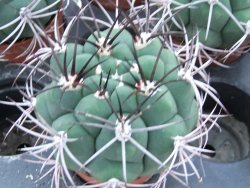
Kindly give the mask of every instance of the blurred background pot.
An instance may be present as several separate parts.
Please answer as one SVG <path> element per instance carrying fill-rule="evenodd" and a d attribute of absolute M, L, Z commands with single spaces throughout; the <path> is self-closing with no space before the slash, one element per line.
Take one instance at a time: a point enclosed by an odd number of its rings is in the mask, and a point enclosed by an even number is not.
<path fill-rule="evenodd" d="M 28 135 L 17 129 L 13 130 L 5 139 L 6 134 L 11 127 L 12 124 L 21 113 L 16 107 L 0 104 L 0 147 L 0 183 L 1 187 L 11 187 L 20 188 L 25 187 L 29 188 L 34 187 L 50 187 L 50 178 L 49 176 L 39 181 L 37 181 L 40 177 L 40 164 L 29 163 L 26 161 L 27 159 L 34 160 L 29 154 L 21 152 L 19 149 L 33 145 L 36 143 L 37 139 Z M 14 100 L 21 101 L 23 100 L 22 95 L 20 92 L 21 90 L 25 89 L 25 85 L 26 79 L 28 72 L 26 72 L 18 78 L 14 85 L 14 80 L 15 80 L 20 71 L 20 66 L 17 64 L 12 64 L 5 62 L 0 62 L 0 100 L 7 101 L 6 97 Z M 33 86 L 35 91 L 42 89 L 44 84 L 49 80 L 41 79 L 41 75 L 37 74 L 34 78 Z M 15 181 L 12 181 L 14 177 Z M 49 168 L 46 167 L 47 171 Z"/>

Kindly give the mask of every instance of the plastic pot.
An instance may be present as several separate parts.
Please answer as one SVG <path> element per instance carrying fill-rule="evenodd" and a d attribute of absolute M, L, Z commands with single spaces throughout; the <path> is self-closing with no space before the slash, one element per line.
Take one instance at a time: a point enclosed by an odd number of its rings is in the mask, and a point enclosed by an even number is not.
<path fill-rule="evenodd" d="M 246 131 L 250 134 L 250 115 L 249 117 L 250 109 L 250 84 L 249 86 L 250 78 L 249 76 L 250 72 L 250 65 L 249 63 L 250 53 L 247 53 L 238 60 L 237 63 L 231 65 L 229 69 L 218 67 L 210 67 L 211 83 L 218 92 L 222 102 L 235 119 L 245 124 Z M 249 138 L 245 139 L 245 136 L 242 135 L 239 141 L 248 142 L 249 146 Z"/>
<path fill-rule="evenodd" d="M 35 144 L 37 139 L 16 128 L 14 128 L 10 133 L 9 130 L 12 125 L 22 113 L 19 109 L 14 106 L 8 105 L 0 104 L 0 125 L 1 123 L 0 130 L 0 155 L 14 155 L 20 153 L 19 149 L 23 147 L 27 147 Z M 16 77 L 19 72 L 21 67 L 15 65 L 11 65 L 7 63 L 0 63 L 0 100 L 3 101 L 13 100 L 17 102 L 22 102 L 23 98 L 21 91 L 25 91 L 26 74 L 22 75 L 15 81 Z M 43 82 L 45 82 L 45 78 L 42 82 L 37 80 L 41 77 L 34 77 L 33 89 L 34 93 L 43 88 Z M 32 128 L 34 125 L 30 123 L 25 123 L 22 125 L 28 128 Z"/>
<path fill-rule="evenodd" d="M 50 186 L 50 177 L 45 178 L 37 182 L 40 176 L 40 164 L 29 163 L 24 159 L 31 159 L 33 158 L 26 153 L 20 153 L 19 148 L 20 148 L 34 144 L 36 139 L 28 136 L 22 133 L 21 131 L 15 130 L 3 141 L 4 134 L 8 131 L 12 124 L 8 119 L 15 120 L 19 116 L 21 112 L 14 107 L 7 106 L 2 104 L 0 104 L 0 146 L 1 151 L 0 152 L 0 183 L 1 187 L 10 187 L 21 188 L 25 187 L 29 188 L 34 187 L 42 187 L 46 188 Z M 22 100 L 22 96 L 19 91 L 24 88 L 24 85 L 28 72 L 24 72 L 17 81 L 13 86 L 13 83 L 21 68 L 18 64 L 10 64 L 6 62 L 1 62 L 0 67 L 0 100 L 7 100 L 6 98 L 7 96 L 12 99 L 18 101 Z M 38 90 L 45 86 L 43 84 L 50 80 L 43 79 L 39 80 L 41 75 L 37 74 L 34 78 L 34 89 Z"/>

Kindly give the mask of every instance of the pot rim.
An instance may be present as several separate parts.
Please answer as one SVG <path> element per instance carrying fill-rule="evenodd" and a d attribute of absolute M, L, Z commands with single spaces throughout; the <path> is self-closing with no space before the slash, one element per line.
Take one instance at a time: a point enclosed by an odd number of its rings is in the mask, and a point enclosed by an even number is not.
<path fill-rule="evenodd" d="M 83 172 L 77 171 L 76 174 L 81 178 L 88 183 L 92 185 L 97 184 L 103 183 L 100 180 L 96 179 L 88 174 L 89 173 L 85 173 Z M 132 182 L 130 183 L 135 184 L 143 184 L 148 181 L 151 177 L 149 176 L 144 176 L 140 177 L 136 179 Z"/>

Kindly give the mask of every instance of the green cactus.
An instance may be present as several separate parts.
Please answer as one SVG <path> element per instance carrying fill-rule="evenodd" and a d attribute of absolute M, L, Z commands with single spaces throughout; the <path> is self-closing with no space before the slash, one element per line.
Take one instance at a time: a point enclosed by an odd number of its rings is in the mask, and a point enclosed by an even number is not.
<path fill-rule="evenodd" d="M 159 38 L 148 39 L 146 33 L 142 33 L 141 37 L 133 37 L 126 29 L 108 29 L 103 31 L 94 32 L 84 45 L 67 44 L 67 51 L 53 55 L 50 62 L 51 76 L 55 78 L 36 98 L 35 112 L 38 119 L 47 124 L 57 131 L 67 133 L 67 138 L 78 138 L 75 142 L 68 143 L 68 147 L 78 160 L 90 170 L 90 175 L 101 181 L 106 181 L 112 178 L 116 178 L 124 181 L 122 157 L 124 150 L 122 146 L 125 142 L 127 182 L 131 182 L 142 176 L 151 176 L 164 170 L 159 165 L 140 149 L 138 145 L 146 150 L 162 162 L 168 158 L 174 149 L 174 137 L 188 135 L 195 127 L 198 120 L 198 108 L 192 86 L 178 75 L 180 64 L 173 52 L 163 47 Z M 75 171 L 80 171 L 79 167 L 65 154 L 65 160 L 68 168 Z M 113 142 L 110 146 L 91 161 L 87 160 L 110 142 Z"/>
<path fill-rule="evenodd" d="M 186 28 L 187 32 L 190 37 L 194 36 L 198 31 L 200 42 L 209 47 L 216 48 L 225 48 L 229 49 L 231 47 L 244 35 L 247 30 L 246 26 L 241 25 L 241 29 L 235 22 L 232 17 L 232 16 L 237 19 L 239 24 L 243 23 L 247 24 L 250 19 L 250 5 L 249 0 L 208 0 L 204 2 L 198 2 L 198 0 L 177 0 L 177 2 L 184 4 L 190 4 L 190 6 L 184 8 L 178 11 L 174 17 L 180 25 L 184 24 Z M 210 12 L 212 13 L 211 20 L 209 30 L 207 37 L 206 36 L 209 17 Z M 173 8 L 177 6 L 174 4 Z M 227 9 L 227 11 L 224 10 Z"/>
<path fill-rule="evenodd" d="M 36 2 L 31 0 L 1 0 L 0 3 L 0 17 L 1 15 L 0 23 L 0 27 L 4 27 L 3 29 L 0 30 L 0 41 L 4 40 L 7 37 L 14 31 L 18 28 L 18 32 L 21 30 L 23 25 L 25 27 L 18 38 L 21 39 L 29 37 L 32 37 L 34 32 L 33 32 L 28 23 L 30 21 L 23 18 L 24 12 L 27 11 L 31 13 L 35 13 L 35 12 L 43 9 L 55 2 L 56 1 L 46 0 L 40 0 Z M 31 18 L 39 27 L 43 26 L 44 28 L 51 18 L 51 15 L 47 16 L 40 16 L 40 18 L 38 14 L 38 18 L 33 18 L 28 16 L 30 20 Z M 40 14 L 45 14 L 57 9 L 59 5 L 55 6 L 54 6 L 47 10 L 42 11 Z M 17 33 L 11 37 L 8 41 L 9 42 L 15 38 L 18 34 Z M 8 23 L 9 24 L 11 24 L 7 27 L 5 27 Z M 13 22 L 13 24 L 9 23 Z"/>

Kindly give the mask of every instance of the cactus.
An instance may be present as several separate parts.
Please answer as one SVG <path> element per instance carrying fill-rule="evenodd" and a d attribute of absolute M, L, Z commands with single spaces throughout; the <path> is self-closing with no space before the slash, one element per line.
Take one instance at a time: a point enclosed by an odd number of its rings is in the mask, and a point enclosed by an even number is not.
<path fill-rule="evenodd" d="M 193 0 L 177 0 L 176 2 L 183 5 L 175 4 L 177 3 L 171 5 L 173 9 L 178 8 L 179 5 L 183 7 L 175 10 L 174 17 L 175 23 L 177 23 L 177 27 L 181 29 L 183 24 L 186 28 L 187 32 L 190 37 L 192 37 L 198 33 L 200 42 L 207 46 L 212 48 L 229 49 L 238 43 L 242 44 L 245 39 L 250 32 L 249 28 L 250 12 L 250 4 L 248 0 L 209 0 L 205 1 Z M 171 27 L 175 29 L 176 27 Z"/>
<path fill-rule="evenodd" d="M 198 119 L 198 107 L 193 89 L 190 83 L 182 79 L 178 73 L 181 65 L 178 59 L 171 50 L 165 48 L 158 37 L 148 38 L 147 33 L 141 33 L 141 36 L 134 36 L 124 28 L 110 28 L 103 31 L 96 31 L 89 36 L 84 45 L 68 43 L 65 51 L 53 55 L 50 61 L 50 76 L 54 79 L 43 91 L 36 96 L 35 113 L 39 120 L 60 134 L 75 140 L 66 144 L 70 151 L 82 165 L 80 166 L 65 152 L 64 158 L 67 168 L 71 170 L 87 172 L 96 179 L 102 181 L 107 181 L 114 178 L 127 182 L 132 182 L 136 179 L 143 176 L 150 176 L 162 172 L 169 167 L 170 163 L 163 164 L 171 155 L 175 147 L 173 138 L 187 135 L 196 127 Z"/>
<path fill-rule="evenodd" d="M 25 0 L 21 1 L 15 0 L 8 1 L 4 0 L 0 2 L 0 12 L 1 16 L 0 25 L 0 41 L 9 42 L 13 41 L 16 38 L 21 39 L 29 37 L 33 37 L 34 33 L 34 28 L 36 31 L 36 27 L 40 27 L 44 28 L 49 21 L 53 15 L 52 12 L 58 10 L 58 2 L 49 0 L 39 0 L 37 1 Z M 46 15 L 41 15 L 41 13 Z M 33 26 L 33 28 L 30 27 Z"/>
<path fill-rule="evenodd" d="M 187 185 L 189 173 L 187 169 L 188 164 L 199 180 L 201 180 L 199 173 L 191 159 L 194 156 L 209 151 L 203 148 L 207 140 L 208 132 L 216 123 L 218 116 L 214 114 L 217 104 L 210 114 L 204 114 L 202 106 L 208 95 L 221 107 L 225 109 L 217 97 L 214 89 L 208 85 L 209 77 L 205 71 L 206 64 L 199 66 L 195 61 L 202 60 L 198 55 L 199 45 L 177 49 L 171 43 L 171 37 L 164 30 L 159 30 L 159 26 L 163 25 L 165 17 L 154 25 L 155 21 L 155 11 L 150 15 L 149 6 L 134 7 L 128 15 L 116 9 L 114 21 L 106 10 L 101 8 L 103 15 L 94 16 L 90 2 L 85 6 L 82 1 L 74 0 L 80 8 L 79 14 L 70 21 L 62 37 L 58 36 L 57 40 L 54 45 L 43 47 L 34 54 L 31 61 L 25 65 L 18 76 L 31 69 L 27 77 L 25 91 L 21 91 L 24 97 L 23 102 L 7 101 L 0 101 L 3 104 L 16 106 L 23 113 L 12 126 L 38 138 L 43 144 L 21 149 L 28 152 L 43 163 L 41 172 L 46 164 L 53 166 L 41 178 L 53 171 L 52 186 L 61 187 L 61 178 L 65 185 L 77 186 L 68 170 L 72 170 L 85 177 L 88 175 L 94 177 L 95 181 L 90 180 L 89 183 L 98 183 L 87 187 L 118 187 L 137 186 L 138 181 L 156 174 L 161 174 L 155 182 L 144 186 L 160 187 L 164 184 L 169 175 L 172 176 L 180 182 Z M 35 93 L 32 89 L 32 77 L 38 71 L 51 80 L 42 91 Z M 31 122 L 42 131 L 37 133 L 37 129 L 27 129 L 22 123 Z M 79 31 L 85 33 L 87 29 L 91 33 L 88 38 L 79 38 Z M 70 32 L 75 23 L 77 30 L 76 36 L 71 36 Z M 146 18 L 141 18 L 140 12 L 145 10 Z M 80 28 L 80 21 L 85 25 L 84 29 Z M 195 75 L 199 76 L 199 80 L 195 80 Z M 179 166 L 177 173 L 174 168 Z M 49 154 L 44 157 L 44 151 Z M 92 25 L 89 21 L 95 21 Z M 73 39 L 76 43 L 70 43 Z"/>
<path fill-rule="evenodd" d="M 63 19 L 62 10 L 68 6 L 68 0 L 65 0 L 65 6 L 63 7 L 61 6 L 64 0 L 22 0 L 24 1 L 12 0 L 8 1 L 6 0 L 2 0 L 0 3 L 0 14 L 2 19 L 0 21 L 0 59 L 4 61 L 8 60 L 8 61 L 12 62 L 21 63 L 25 61 L 33 59 L 34 57 L 30 58 L 39 48 L 52 47 L 58 45 L 56 44 L 63 30 L 62 25 Z"/>

